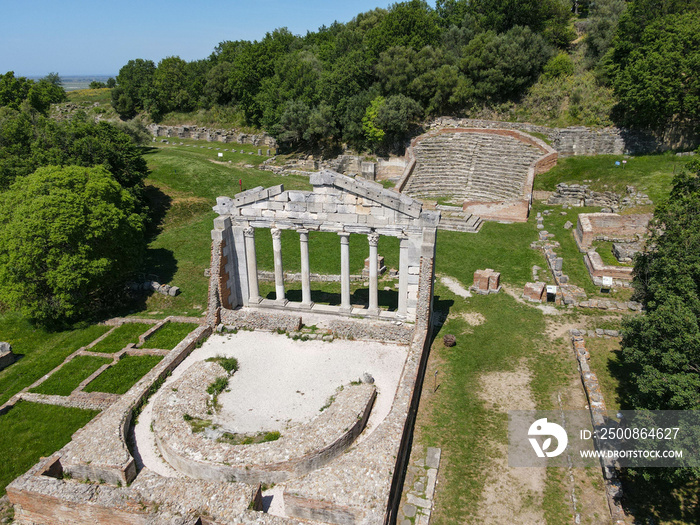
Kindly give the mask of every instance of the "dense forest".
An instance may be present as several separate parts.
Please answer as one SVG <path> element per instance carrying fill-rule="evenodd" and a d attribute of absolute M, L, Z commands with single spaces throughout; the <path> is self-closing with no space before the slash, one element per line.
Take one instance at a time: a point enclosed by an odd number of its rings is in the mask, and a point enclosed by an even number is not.
<path fill-rule="evenodd" d="M 606 115 L 623 125 L 658 130 L 672 123 L 700 120 L 700 74 L 700 21 L 698 0 L 638 0 L 629 4 L 623 0 L 520 0 L 437 0 L 434 10 L 423 0 L 410 0 L 357 15 L 350 23 L 336 23 L 299 37 L 282 28 L 267 34 L 261 41 L 222 41 L 208 58 L 189 62 L 173 55 L 158 62 L 135 58 L 121 68 L 112 93 L 113 106 L 124 120 L 146 111 L 155 122 L 170 112 L 187 112 L 218 107 L 236 108 L 245 124 L 264 129 L 288 144 L 342 142 L 358 148 L 398 145 L 416 122 L 440 115 L 474 115 L 486 108 L 498 108 L 530 97 L 533 105 L 566 107 L 575 124 L 606 124 Z M 613 93 L 608 102 L 598 93 Z M 576 73 L 576 83 L 567 80 Z"/>

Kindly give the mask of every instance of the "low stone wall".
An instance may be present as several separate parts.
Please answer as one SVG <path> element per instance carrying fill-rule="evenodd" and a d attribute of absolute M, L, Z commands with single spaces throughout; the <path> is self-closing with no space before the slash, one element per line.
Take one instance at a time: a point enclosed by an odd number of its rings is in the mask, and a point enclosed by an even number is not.
<path fill-rule="evenodd" d="M 587 398 L 593 426 L 596 430 L 606 425 L 606 407 L 597 376 L 589 367 L 590 355 L 585 346 L 585 342 L 582 336 L 572 334 L 571 338 L 573 347 L 579 366 L 582 384 Z M 620 524 L 626 523 L 624 510 L 621 505 L 622 490 L 620 482 L 617 477 L 613 459 L 604 458 L 600 460 L 605 481 L 606 497 L 609 507 L 613 523 Z"/>
<path fill-rule="evenodd" d="M 388 321 L 384 322 L 377 322 L 359 321 L 342 318 L 344 319 L 330 320 L 329 327 L 331 332 L 335 337 L 353 340 L 365 340 L 372 341 L 393 342 L 399 344 L 410 344 L 413 337 L 414 325 L 392 322 Z"/>
<path fill-rule="evenodd" d="M 154 383 L 165 378 L 195 347 L 199 341 L 207 337 L 212 332 L 209 326 L 199 326 L 179 344 L 159 363 L 114 404 L 90 423 L 75 433 L 72 441 L 59 452 L 64 471 L 75 478 L 106 482 L 115 485 L 120 484 L 124 485 L 132 481 L 136 475 L 135 463 L 126 443 L 127 430 L 131 423 L 134 409 L 142 403 Z"/>
<path fill-rule="evenodd" d="M 229 328 L 238 329 L 277 331 L 292 332 L 301 329 L 302 320 L 301 316 L 290 314 L 277 313 L 269 310 L 264 311 L 246 310 L 230 310 L 225 308 L 221 308 L 220 313 L 220 322 Z"/>
<path fill-rule="evenodd" d="M 8 495 L 15 508 L 15 524 L 20 525 L 71 525 L 82 524 L 141 525 L 172 524 L 192 525 L 199 523 L 193 515 L 207 516 L 215 523 L 255 523 L 259 512 L 248 511 L 260 490 L 241 483 L 218 483 L 189 479 L 163 478 L 145 469 L 129 487 L 119 487 L 106 484 L 86 483 L 82 480 L 62 478 L 63 472 L 58 455 L 42 460 L 27 473 L 7 486 Z M 47 470 L 53 471 L 53 476 L 45 474 Z"/>
<path fill-rule="evenodd" d="M 210 397 L 206 391 L 207 386 L 219 377 L 228 375 L 221 366 L 212 362 L 201 362 L 193 365 L 168 389 L 158 394 L 153 409 L 153 429 L 158 447 L 165 460 L 178 470 L 193 478 L 214 481 L 238 481 L 250 484 L 265 483 L 279 483 L 290 477 L 305 474 L 319 468 L 346 450 L 364 429 L 376 396 L 376 387 L 370 384 L 348 385 L 338 392 L 330 406 L 309 422 L 286 429 L 277 441 L 245 445 L 234 445 L 219 441 L 213 436 L 207 437 L 206 433 L 195 433 L 183 416 L 212 421 L 215 426 L 218 421 L 216 415 L 211 415 Z M 222 423 L 222 429 L 210 428 L 213 433 L 223 432 L 226 425 Z"/>
<path fill-rule="evenodd" d="M 584 261 L 591 277 L 596 286 L 603 286 L 603 277 L 612 277 L 614 286 L 620 286 L 629 287 L 633 277 L 633 268 L 629 267 L 605 265 L 602 260 L 601 256 L 595 251 L 589 251 L 584 256 Z"/>
<path fill-rule="evenodd" d="M 205 140 L 210 142 L 234 143 L 267 146 L 271 148 L 277 148 L 277 143 L 275 139 L 266 133 L 258 134 L 251 134 L 243 133 L 235 129 L 211 129 L 203 127 L 191 126 L 186 125 L 182 126 L 165 126 L 152 124 L 146 127 L 151 132 L 154 137 L 167 137 L 188 138 L 198 140 Z"/>
<path fill-rule="evenodd" d="M 637 241 L 646 234 L 649 222 L 653 214 L 620 215 L 615 213 L 578 214 L 577 226 L 574 235 L 579 250 L 584 254 L 589 251 L 594 241 L 601 240 L 615 242 L 624 242 Z"/>
<path fill-rule="evenodd" d="M 551 205 L 565 205 L 577 207 L 587 206 L 607 208 L 607 211 L 616 213 L 621 210 L 638 206 L 649 205 L 654 204 L 646 194 L 637 191 L 634 186 L 627 186 L 625 196 L 621 196 L 614 192 L 597 192 L 590 190 L 588 186 L 584 184 L 573 184 L 559 183 L 555 192 L 547 198 L 547 203 Z"/>

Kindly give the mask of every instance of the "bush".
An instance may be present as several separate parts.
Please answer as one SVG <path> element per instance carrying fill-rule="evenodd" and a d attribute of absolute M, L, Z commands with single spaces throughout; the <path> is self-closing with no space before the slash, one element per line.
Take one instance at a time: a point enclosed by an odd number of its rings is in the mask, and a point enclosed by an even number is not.
<path fill-rule="evenodd" d="M 560 52 L 559 54 L 551 58 L 545 65 L 543 69 L 544 75 L 548 78 L 554 78 L 570 76 L 574 73 L 574 64 L 570 56 L 564 52 Z"/>

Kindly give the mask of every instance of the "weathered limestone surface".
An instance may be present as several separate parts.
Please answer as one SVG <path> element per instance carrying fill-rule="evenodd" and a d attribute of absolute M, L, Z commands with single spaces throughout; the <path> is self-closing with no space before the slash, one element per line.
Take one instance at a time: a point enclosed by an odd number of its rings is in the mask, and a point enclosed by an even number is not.
<path fill-rule="evenodd" d="M 531 302 L 542 302 L 546 299 L 545 295 L 545 291 L 546 287 L 545 283 L 541 282 L 532 283 L 528 282 L 524 288 L 523 297 Z"/>
<path fill-rule="evenodd" d="M 370 384 L 348 385 L 338 392 L 330 406 L 309 422 L 285 429 L 277 441 L 245 445 L 234 445 L 216 440 L 227 430 L 226 423 L 212 414 L 210 398 L 205 389 L 215 380 L 228 374 L 215 362 L 200 362 L 191 366 L 172 388 L 159 393 L 153 408 L 153 428 L 158 446 L 164 458 L 178 470 L 193 478 L 224 482 L 234 480 L 251 484 L 260 483 L 278 483 L 290 477 L 310 472 L 342 453 L 363 430 L 376 396 L 376 387 Z M 188 417 L 210 421 L 216 426 L 205 432 L 195 433 L 184 417 L 186 413 Z"/>
<path fill-rule="evenodd" d="M 500 281 L 500 273 L 496 272 L 492 269 L 486 269 L 484 270 L 476 270 L 474 273 L 474 280 L 471 289 L 480 294 L 488 294 L 497 293 L 501 290 Z"/>

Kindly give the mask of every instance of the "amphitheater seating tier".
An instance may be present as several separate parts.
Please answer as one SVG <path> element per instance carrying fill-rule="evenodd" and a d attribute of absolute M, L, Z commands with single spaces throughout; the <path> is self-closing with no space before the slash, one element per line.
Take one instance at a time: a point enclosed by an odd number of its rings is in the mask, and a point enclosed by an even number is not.
<path fill-rule="evenodd" d="M 508 136 L 474 132 L 454 132 L 425 137 L 414 146 L 416 165 L 404 191 L 414 198 L 437 198 L 446 196 L 467 201 L 478 201 L 495 202 L 521 199 L 529 168 L 538 157 L 542 156 L 542 152 L 535 147 Z"/>

